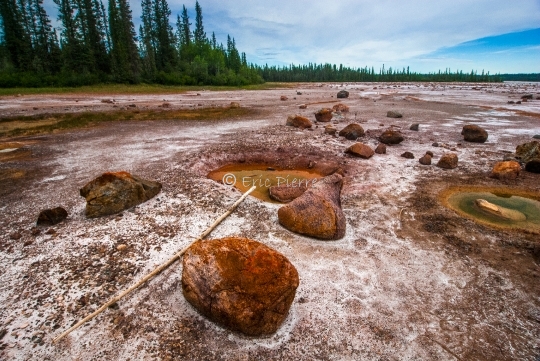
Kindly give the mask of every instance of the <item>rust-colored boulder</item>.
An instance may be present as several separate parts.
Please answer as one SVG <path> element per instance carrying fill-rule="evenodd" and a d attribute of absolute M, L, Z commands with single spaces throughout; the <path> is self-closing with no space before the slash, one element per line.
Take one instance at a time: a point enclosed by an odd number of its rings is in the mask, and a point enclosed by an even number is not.
<path fill-rule="evenodd" d="M 353 123 L 348 125 L 339 132 L 339 136 L 342 136 L 349 140 L 355 140 L 359 137 L 361 137 L 365 135 L 364 130 L 359 124 Z"/>
<path fill-rule="evenodd" d="M 336 104 L 332 107 L 333 111 L 345 113 L 343 112 L 349 112 L 349 107 L 346 105 L 342 103 L 337 103 L 339 104 Z"/>
<path fill-rule="evenodd" d="M 374 151 L 371 147 L 365 144 L 361 143 L 356 143 L 351 146 L 344 152 L 364 159 L 368 159 L 373 156 L 375 152 Z"/>
<path fill-rule="evenodd" d="M 293 116 L 289 116 L 287 119 L 286 125 L 295 127 L 303 129 L 312 127 L 312 123 L 311 122 L 308 118 L 297 115 Z"/>
<path fill-rule="evenodd" d="M 431 165 L 432 157 L 431 155 L 426 153 L 424 156 L 419 159 L 419 163 L 423 165 Z"/>
<path fill-rule="evenodd" d="M 303 183 L 297 185 L 285 184 L 270 187 L 268 190 L 269 192 L 269 197 L 274 200 L 283 203 L 288 203 L 302 195 L 306 191 L 308 187 Z"/>
<path fill-rule="evenodd" d="M 516 179 L 521 171 L 521 167 L 519 163 L 515 161 L 502 161 L 496 163 L 493 168 L 490 177 L 503 180 L 510 179 Z"/>
<path fill-rule="evenodd" d="M 340 196 L 343 180 L 341 175 L 335 173 L 324 178 L 313 185 L 302 195 L 278 210 L 278 217 L 279 223 L 290 231 L 324 240 L 334 240 L 342 238 L 345 234 L 345 217 L 341 208 Z"/>
<path fill-rule="evenodd" d="M 158 182 L 142 179 L 127 172 L 111 172 L 105 173 L 86 184 L 80 191 L 80 195 L 86 198 L 87 203 L 85 211 L 87 218 L 92 218 L 117 213 L 142 203 L 150 199 L 160 192 L 162 185 Z"/>
<path fill-rule="evenodd" d="M 388 129 L 383 132 L 379 138 L 379 142 L 389 145 L 393 145 L 401 143 L 404 139 L 403 135 L 399 132 L 392 129 Z"/>
<path fill-rule="evenodd" d="M 332 110 L 333 109 L 327 108 L 323 108 L 321 109 L 315 113 L 315 117 L 318 122 L 327 122 L 331 121 L 332 117 L 333 117 Z"/>
<path fill-rule="evenodd" d="M 379 143 L 376 148 L 375 151 L 375 153 L 380 154 L 386 154 L 386 145 L 382 143 Z"/>
<path fill-rule="evenodd" d="M 182 288 L 184 296 L 199 312 L 213 321 L 229 329 L 253 336 L 272 334 L 277 330 L 286 317 L 293 301 L 299 282 L 298 272 L 285 256 L 259 242 L 243 238 L 230 237 L 221 239 L 199 241 L 190 247 L 183 257 Z"/>
<path fill-rule="evenodd" d="M 68 212 L 62 207 L 57 207 L 55 208 L 42 210 L 38 216 L 37 225 L 54 225 L 59 223 L 68 217 Z"/>
<path fill-rule="evenodd" d="M 484 143 L 488 138 L 488 134 L 486 130 L 479 126 L 475 125 L 465 125 L 462 130 L 461 135 L 465 136 L 464 137 L 464 140 L 469 142 Z"/>
<path fill-rule="evenodd" d="M 453 169 L 457 167 L 458 163 L 458 156 L 454 153 L 446 153 L 442 155 L 437 164 L 437 168 L 438 167 L 445 169 Z"/>

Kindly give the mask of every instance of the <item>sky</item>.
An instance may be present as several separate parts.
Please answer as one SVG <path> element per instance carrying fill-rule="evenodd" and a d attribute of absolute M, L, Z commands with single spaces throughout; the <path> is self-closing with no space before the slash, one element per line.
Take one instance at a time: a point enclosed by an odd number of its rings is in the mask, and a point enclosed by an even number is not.
<path fill-rule="evenodd" d="M 440 0 L 436 1 L 430 0 L 345 0 L 333 1 L 311 0 L 262 1 L 246 0 L 200 0 L 205 30 L 209 38 L 214 31 L 219 42 L 226 43 L 227 33 L 235 38 L 238 51 L 245 52 L 249 62 L 261 65 L 279 65 L 317 63 L 330 63 L 353 67 L 395 68 L 410 67 L 411 71 L 424 72 L 433 72 L 444 69 L 469 71 L 474 70 L 496 73 L 540 73 L 540 0 Z M 193 24 L 195 19 L 195 1 L 167 0 L 172 13 L 171 25 L 175 26 L 177 16 L 185 4 Z M 135 25 L 138 31 L 141 11 L 140 1 L 130 1 Z M 45 0 L 46 8 L 52 18 L 57 17 L 52 0 Z"/>

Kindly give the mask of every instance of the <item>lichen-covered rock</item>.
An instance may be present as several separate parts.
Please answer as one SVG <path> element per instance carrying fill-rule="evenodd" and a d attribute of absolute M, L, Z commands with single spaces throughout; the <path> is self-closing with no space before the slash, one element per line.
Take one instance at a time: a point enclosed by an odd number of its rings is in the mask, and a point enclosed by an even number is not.
<path fill-rule="evenodd" d="M 300 183 L 302 184 L 296 185 L 283 184 L 278 186 L 273 186 L 268 189 L 269 193 L 269 197 L 274 200 L 283 203 L 288 203 L 302 195 L 307 189 L 307 185 Z"/>
<path fill-rule="evenodd" d="M 323 108 L 321 109 L 315 113 L 315 117 L 318 122 L 327 122 L 331 121 L 332 117 L 333 117 L 332 110 L 333 109 L 327 108 Z"/>
<path fill-rule="evenodd" d="M 142 203 L 150 199 L 160 192 L 162 185 L 158 182 L 142 179 L 127 172 L 109 172 L 103 174 L 85 185 L 80 191 L 80 195 L 84 197 L 87 202 L 85 212 L 87 217 L 92 218 L 117 213 Z"/>
<path fill-rule="evenodd" d="M 458 156 L 454 153 L 446 153 L 442 155 L 437 164 L 437 167 L 445 169 L 453 169 L 457 167 L 458 163 Z"/>
<path fill-rule="evenodd" d="M 342 90 L 337 93 L 337 98 L 348 98 L 349 96 L 349 92 L 345 90 Z"/>
<path fill-rule="evenodd" d="M 373 156 L 375 152 L 374 151 L 371 147 L 365 144 L 361 143 L 356 143 L 351 146 L 344 152 L 364 159 L 368 159 Z"/>
<path fill-rule="evenodd" d="M 364 130 L 359 124 L 353 123 L 348 125 L 339 132 L 339 136 L 342 136 L 349 140 L 355 140 L 359 137 L 361 137 L 365 135 Z"/>
<path fill-rule="evenodd" d="M 519 163 L 515 161 L 502 161 L 496 163 L 493 168 L 490 177 L 502 180 L 511 179 L 516 179 L 521 171 L 521 167 Z"/>
<path fill-rule="evenodd" d="M 272 334 L 277 330 L 286 317 L 293 301 L 299 282 L 298 272 L 285 256 L 259 242 L 243 238 L 230 237 L 221 239 L 200 241 L 191 246 L 183 257 L 182 288 L 185 299 L 202 314 L 211 320 L 229 329 L 253 336 Z"/>
<path fill-rule="evenodd" d="M 312 127 L 312 123 L 311 122 L 308 118 L 297 115 L 293 116 L 289 116 L 287 119 L 286 125 L 295 127 L 303 129 Z"/>
<path fill-rule="evenodd" d="M 400 112 L 396 111 L 388 111 L 387 113 L 387 117 L 394 118 L 402 118 L 403 116 Z"/>
<path fill-rule="evenodd" d="M 479 126 L 475 125 L 465 125 L 462 130 L 461 135 L 465 136 L 464 137 L 464 140 L 469 142 L 484 143 L 488 138 L 488 134 L 486 130 Z"/>
<path fill-rule="evenodd" d="M 403 135 L 399 132 L 391 129 L 388 129 L 383 132 L 379 138 L 379 142 L 389 145 L 393 145 L 401 143 L 404 139 Z"/>
<path fill-rule="evenodd" d="M 64 208 L 60 207 L 55 208 L 42 210 L 38 216 L 37 225 L 54 225 L 59 223 L 68 217 L 68 212 Z"/>
<path fill-rule="evenodd" d="M 530 142 L 524 143 L 516 147 L 516 157 L 523 162 L 526 163 L 534 159 L 540 159 L 540 142 L 536 141 L 532 141 Z"/>
<path fill-rule="evenodd" d="M 278 210 L 278 215 L 279 223 L 290 231 L 324 240 L 334 240 L 342 238 L 345 234 L 345 228 L 346 226 L 345 217 L 341 208 L 341 202 L 340 197 L 343 180 L 341 175 L 335 173 L 324 178 L 313 185 L 302 195 Z"/>

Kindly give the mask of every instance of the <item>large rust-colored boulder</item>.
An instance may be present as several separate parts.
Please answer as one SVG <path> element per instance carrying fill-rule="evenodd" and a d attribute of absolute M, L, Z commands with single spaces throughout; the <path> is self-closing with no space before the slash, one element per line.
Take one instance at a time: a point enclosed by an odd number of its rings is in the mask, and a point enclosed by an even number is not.
<path fill-rule="evenodd" d="M 365 144 L 361 143 L 356 143 L 346 149 L 346 153 L 365 159 L 368 159 L 373 156 L 375 152 L 374 151 L 371 147 Z"/>
<path fill-rule="evenodd" d="M 335 173 L 324 178 L 313 185 L 302 195 L 278 210 L 278 215 L 279 223 L 290 231 L 301 234 L 324 240 L 334 240 L 342 238 L 345 234 L 345 217 L 341 208 L 340 196 L 343 180 L 341 175 Z"/>
<path fill-rule="evenodd" d="M 84 197 L 87 201 L 85 213 L 88 218 L 92 218 L 107 215 L 114 214 L 142 203 L 150 199 L 160 192 L 162 185 L 158 182 L 142 179 L 127 172 L 111 172 L 105 173 L 86 184 L 80 191 L 80 195 Z"/>
<path fill-rule="evenodd" d="M 332 117 L 333 117 L 332 110 L 333 109 L 327 108 L 323 108 L 321 109 L 315 113 L 315 117 L 318 122 L 327 122 L 331 121 Z"/>
<path fill-rule="evenodd" d="M 379 141 L 382 143 L 389 145 L 393 145 L 401 143 L 404 139 L 403 135 L 399 132 L 392 129 L 386 129 L 379 137 Z"/>
<path fill-rule="evenodd" d="M 349 107 L 346 105 L 342 103 L 337 103 L 339 104 L 336 104 L 332 107 L 333 111 L 345 113 L 345 112 L 349 112 Z"/>
<path fill-rule="evenodd" d="M 462 130 L 461 135 L 465 136 L 464 137 L 464 140 L 469 142 L 484 143 L 488 138 L 488 134 L 486 130 L 479 126 L 475 125 L 465 125 Z"/>
<path fill-rule="evenodd" d="M 355 140 L 359 137 L 361 137 L 365 135 L 364 130 L 359 124 L 353 123 L 348 125 L 339 132 L 339 136 L 342 136 L 349 140 Z"/>
<path fill-rule="evenodd" d="M 68 212 L 62 207 L 57 207 L 55 208 L 42 210 L 38 216 L 37 225 L 54 225 L 59 223 L 68 217 Z"/>
<path fill-rule="evenodd" d="M 536 141 L 532 141 L 516 146 L 516 157 L 523 162 L 526 163 L 534 159 L 540 159 L 540 142 Z"/>
<path fill-rule="evenodd" d="M 230 237 L 221 239 L 200 241 L 191 246 L 183 256 L 182 287 L 185 298 L 191 304 L 202 314 L 211 320 L 229 329 L 253 336 L 272 334 L 277 330 L 286 317 L 294 298 L 299 282 L 298 272 L 285 256 L 259 242 L 243 238 Z"/>
<path fill-rule="evenodd" d="M 511 179 L 516 179 L 521 171 L 521 167 L 519 163 L 515 161 L 502 161 L 496 163 L 493 168 L 490 177 L 502 180 Z"/>
<path fill-rule="evenodd" d="M 308 118 L 297 115 L 293 116 L 289 116 L 287 119 L 286 125 L 295 127 L 303 129 L 312 127 L 312 123 L 311 122 Z"/>
<path fill-rule="evenodd" d="M 445 169 L 453 169 L 457 167 L 458 163 L 458 156 L 454 153 L 446 153 L 442 155 L 437 164 L 437 168 L 438 167 Z"/>
<path fill-rule="evenodd" d="M 288 203 L 302 195 L 309 187 L 303 183 L 297 185 L 285 184 L 270 187 L 268 190 L 269 192 L 269 197 L 274 200 L 283 203 Z"/>

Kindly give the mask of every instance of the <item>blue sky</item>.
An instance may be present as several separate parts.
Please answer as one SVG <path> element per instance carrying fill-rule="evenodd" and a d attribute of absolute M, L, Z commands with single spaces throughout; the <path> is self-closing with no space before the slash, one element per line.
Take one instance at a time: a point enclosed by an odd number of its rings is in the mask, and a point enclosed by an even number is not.
<path fill-rule="evenodd" d="M 320 0 L 268 1 L 238 0 L 234 1 L 214 0 L 200 0 L 205 29 L 209 37 L 214 30 L 219 42 L 225 42 L 227 33 L 234 37 L 239 50 L 246 52 L 248 61 L 260 64 L 279 65 L 329 62 L 354 67 L 374 66 L 378 70 L 381 66 L 399 68 L 410 66 L 411 70 L 422 72 L 431 72 L 447 68 L 466 71 L 483 69 L 492 73 L 521 73 L 540 72 L 540 0 L 441 0 L 437 1 L 427 0 L 355 0 L 325 1 Z M 172 12 L 171 25 L 175 24 L 177 16 L 185 3 L 193 23 L 195 1 L 168 0 Z M 137 30 L 140 22 L 140 1 L 130 1 Z M 55 18 L 53 0 L 45 0 L 48 11 Z"/>

